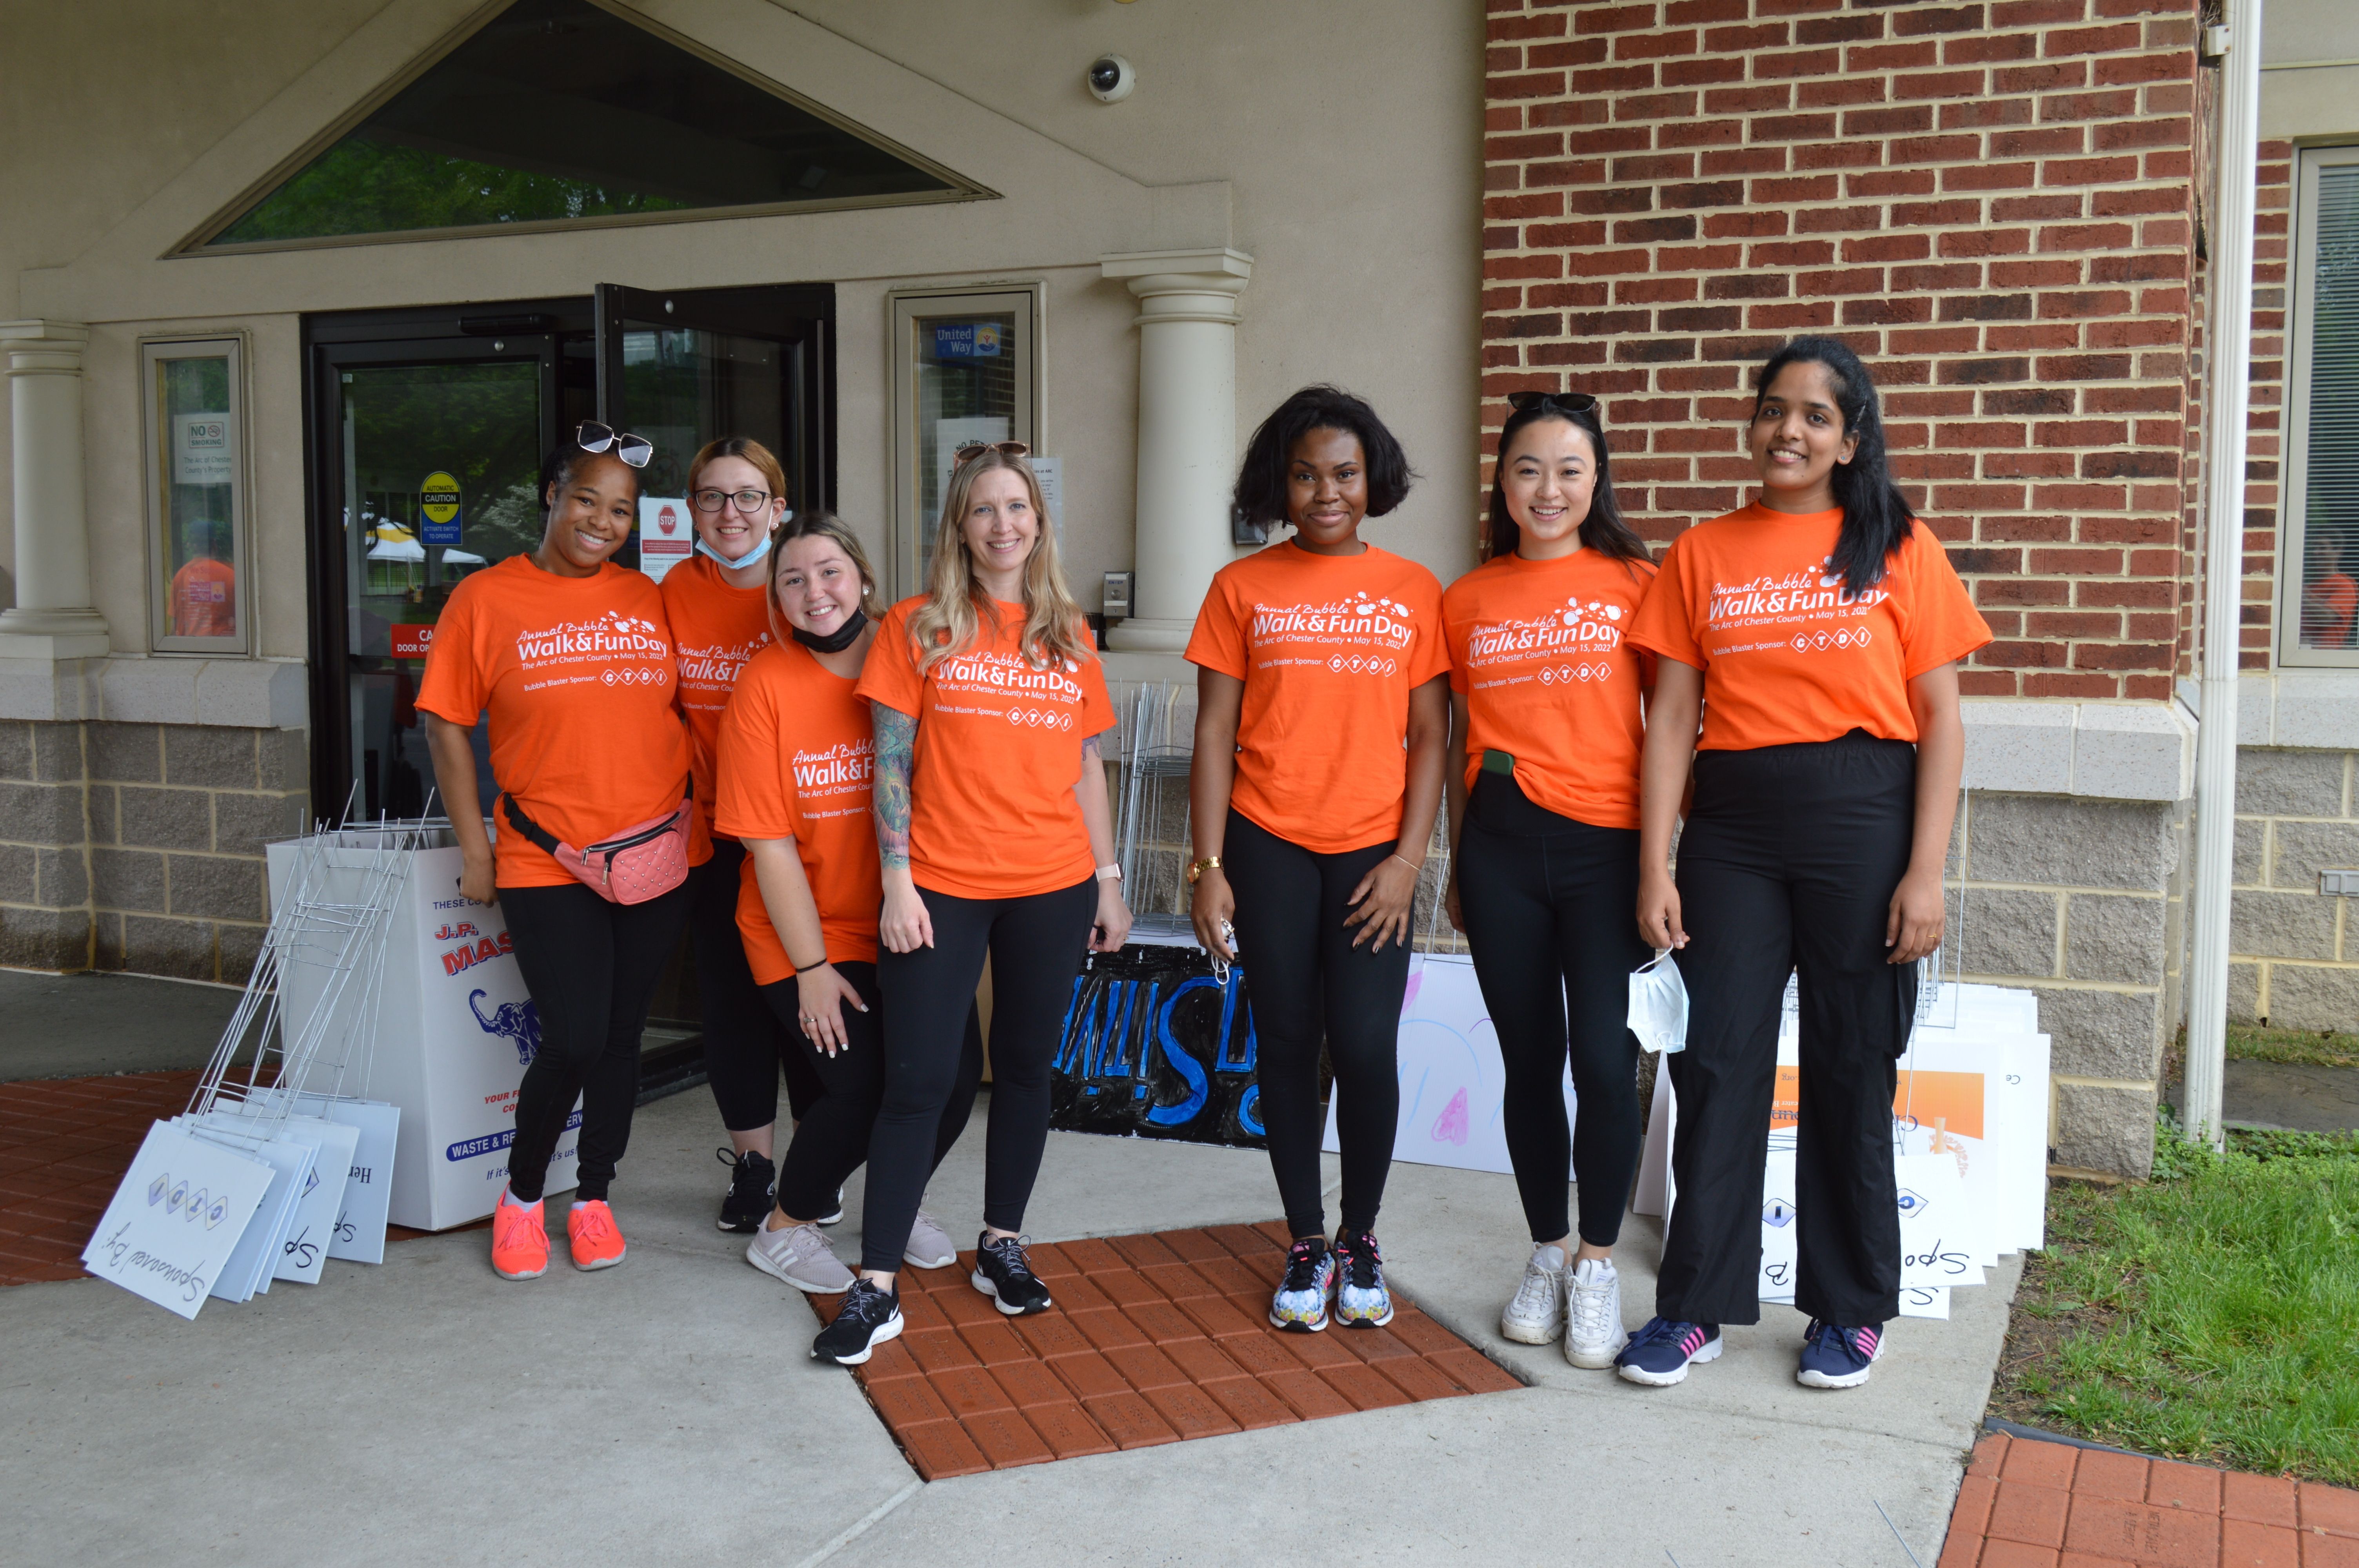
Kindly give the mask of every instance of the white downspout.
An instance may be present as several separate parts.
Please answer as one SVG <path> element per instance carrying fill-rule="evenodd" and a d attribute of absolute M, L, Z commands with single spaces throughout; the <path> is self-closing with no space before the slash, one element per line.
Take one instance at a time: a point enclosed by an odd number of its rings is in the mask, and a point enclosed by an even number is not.
<path fill-rule="evenodd" d="M 2185 1076 L 2187 1136 L 2220 1147 L 2229 962 L 2245 503 L 2251 352 L 2253 260 L 2263 0 L 2227 0 L 2230 47 L 2221 68 L 2217 197 L 2210 238 L 2210 306 L 2205 376 L 2209 403 L 2204 455 L 2206 547 L 2196 793 L 2195 856 Z"/>

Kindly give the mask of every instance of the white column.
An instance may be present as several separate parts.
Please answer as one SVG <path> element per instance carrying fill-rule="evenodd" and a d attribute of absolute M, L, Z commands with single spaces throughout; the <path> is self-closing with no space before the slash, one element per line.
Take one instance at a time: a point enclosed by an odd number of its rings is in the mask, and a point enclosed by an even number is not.
<path fill-rule="evenodd" d="M 0 321 L 0 353 L 5 354 L 11 413 L 16 590 L 16 607 L 0 612 L 0 656 L 57 660 L 104 655 L 111 646 L 106 623 L 92 606 L 83 465 L 82 370 L 90 330 L 81 324 L 40 320 Z"/>
<path fill-rule="evenodd" d="M 1236 462 L 1235 332 L 1238 297 L 1251 275 L 1252 258 L 1230 248 L 1126 254 L 1102 257 L 1102 276 L 1124 280 L 1140 302 L 1140 342 L 1135 615 L 1110 630 L 1109 644 L 1124 651 L 1181 653 L 1213 574 L 1234 557 L 1229 505 Z"/>

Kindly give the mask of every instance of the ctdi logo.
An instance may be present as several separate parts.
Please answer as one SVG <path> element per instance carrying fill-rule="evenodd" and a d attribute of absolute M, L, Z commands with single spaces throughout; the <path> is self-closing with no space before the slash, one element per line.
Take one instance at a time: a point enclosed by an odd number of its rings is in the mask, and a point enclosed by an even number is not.
<path fill-rule="evenodd" d="M 147 1200 L 151 1206 L 162 1206 L 168 1215 L 177 1214 L 187 1222 L 200 1222 L 210 1231 L 226 1217 L 228 1195 L 213 1196 L 205 1188 L 199 1188 L 191 1195 L 190 1182 L 184 1178 L 176 1182 L 166 1173 L 159 1173 L 151 1182 L 147 1190 Z"/>
<path fill-rule="evenodd" d="M 1796 633 L 1789 644 L 1798 652 L 1824 651 L 1830 649 L 1845 649 L 1866 646 L 1872 640 L 1871 631 L 1864 626 L 1831 632 L 1823 630 L 1810 633 Z"/>

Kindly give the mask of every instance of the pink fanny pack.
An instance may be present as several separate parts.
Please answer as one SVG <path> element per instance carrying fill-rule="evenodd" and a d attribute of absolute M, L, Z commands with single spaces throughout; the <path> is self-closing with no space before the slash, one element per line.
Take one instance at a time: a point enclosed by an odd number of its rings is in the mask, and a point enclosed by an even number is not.
<path fill-rule="evenodd" d="M 685 799 L 672 814 L 629 827 L 607 839 L 579 849 L 556 838 L 526 816 L 511 796 L 503 794 L 500 804 L 506 817 L 527 839 L 548 853 L 581 882 L 611 903 L 635 904 L 652 900 L 679 886 L 689 875 L 688 850 L 694 806 L 691 799 Z"/>

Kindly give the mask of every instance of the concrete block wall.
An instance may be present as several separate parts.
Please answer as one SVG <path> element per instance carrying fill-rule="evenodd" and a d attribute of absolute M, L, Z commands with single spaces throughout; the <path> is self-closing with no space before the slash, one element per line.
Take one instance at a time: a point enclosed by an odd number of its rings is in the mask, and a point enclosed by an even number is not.
<path fill-rule="evenodd" d="M 118 969 L 233 984 L 245 981 L 268 919 L 263 846 L 299 831 L 308 817 L 308 732 L 301 729 L 90 720 L 80 722 L 0 721 L 0 964 L 47 969 Z"/>
<path fill-rule="evenodd" d="M 2230 1017 L 2289 1028 L 2359 1033 L 2359 929 L 2347 899 L 2321 894 L 2318 875 L 2323 869 L 2359 867 L 2359 755 L 2350 752 L 2245 747 L 2239 750 L 2231 942 Z"/>

